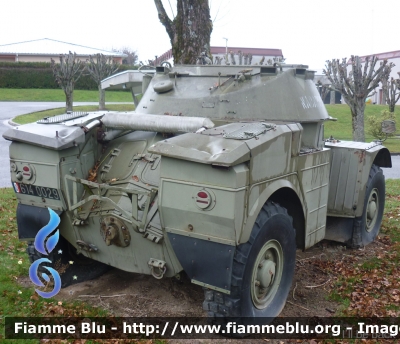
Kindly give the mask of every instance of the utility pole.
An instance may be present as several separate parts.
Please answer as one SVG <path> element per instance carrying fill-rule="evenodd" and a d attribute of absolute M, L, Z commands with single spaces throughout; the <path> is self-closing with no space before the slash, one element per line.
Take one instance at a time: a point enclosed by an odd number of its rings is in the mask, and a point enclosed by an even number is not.
<path fill-rule="evenodd" d="M 225 63 L 228 64 L 228 50 L 227 46 L 228 38 L 223 37 L 224 40 L 225 38 L 226 42 L 226 52 L 225 59 Z"/>
<path fill-rule="evenodd" d="M 226 56 L 228 53 L 227 44 L 228 38 L 223 37 L 224 40 L 225 38 L 226 42 Z"/>

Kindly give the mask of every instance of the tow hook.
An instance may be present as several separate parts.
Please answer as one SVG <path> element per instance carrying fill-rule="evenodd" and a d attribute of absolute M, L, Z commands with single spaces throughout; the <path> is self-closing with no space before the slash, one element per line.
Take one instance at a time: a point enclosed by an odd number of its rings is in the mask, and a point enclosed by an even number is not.
<path fill-rule="evenodd" d="M 76 242 L 80 249 L 83 250 L 90 252 L 97 252 L 98 250 L 98 248 L 93 244 L 89 244 L 81 240 L 77 240 Z"/>
<path fill-rule="evenodd" d="M 151 271 L 152 276 L 157 279 L 162 279 L 167 269 L 165 261 L 158 260 L 156 259 L 150 258 L 148 265 Z M 156 269 L 158 269 L 158 273 L 157 271 Z"/>

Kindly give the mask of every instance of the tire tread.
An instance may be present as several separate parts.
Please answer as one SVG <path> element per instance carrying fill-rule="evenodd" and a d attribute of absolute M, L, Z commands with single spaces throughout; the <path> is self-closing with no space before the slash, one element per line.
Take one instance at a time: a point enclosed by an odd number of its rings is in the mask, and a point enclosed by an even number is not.
<path fill-rule="evenodd" d="M 278 204 L 271 201 L 268 201 L 263 207 L 257 218 L 249 239 L 247 242 L 241 245 L 237 246 L 233 262 L 231 285 L 231 294 L 226 294 L 210 289 L 204 288 L 205 294 L 205 299 L 203 303 L 203 309 L 207 311 L 211 322 L 220 322 L 221 317 L 237 317 L 241 315 L 240 302 L 240 291 L 244 281 L 243 278 L 245 268 L 247 260 L 248 260 L 252 244 L 256 239 L 261 229 L 263 223 L 264 223 L 270 218 L 276 215 L 281 214 L 286 216 L 290 219 L 290 223 L 293 224 L 292 218 L 288 214 L 287 210 Z"/>

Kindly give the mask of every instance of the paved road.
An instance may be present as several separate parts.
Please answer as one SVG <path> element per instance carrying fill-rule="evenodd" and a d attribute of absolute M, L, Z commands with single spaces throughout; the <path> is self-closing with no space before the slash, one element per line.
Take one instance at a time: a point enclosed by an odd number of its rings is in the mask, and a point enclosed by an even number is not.
<path fill-rule="evenodd" d="M 8 120 L 16 116 L 23 114 L 55 108 L 66 106 L 64 102 L 0 102 L 0 187 L 7 187 L 11 186 L 10 182 L 9 161 L 9 151 L 8 153 L 9 142 L 3 139 L 2 135 L 9 126 L 8 124 Z M 400 156 L 392 156 L 392 161 L 393 167 L 384 169 L 385 178 L 393 178 L 400 179 Z M 74 103 L 76 106 L 81 105 L 95 105 L 98 103 L 94 102 L 95 103 Z"/>
<path fill-rule="evenodd" d="M 386 179 L 400 179 L 400 155 L 395 155 L 397 156 L 392 156 L 392 168 L 382 168 Z"/>

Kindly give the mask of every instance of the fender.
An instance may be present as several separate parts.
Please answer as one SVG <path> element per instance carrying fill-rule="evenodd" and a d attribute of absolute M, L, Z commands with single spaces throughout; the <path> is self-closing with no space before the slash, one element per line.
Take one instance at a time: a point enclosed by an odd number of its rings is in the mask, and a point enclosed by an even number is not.
<path fill-rule="evenodd" d="M 50 218 L 48 208 L 41 208 L 34 206 L 22 204 L 19 203 L 17 207 L 17 216 L 18 234 L 20 240 L 25 240 L 30 241 L 34 239 L 39 230 L 49 223 Z M 61 216 L 62 211 L 51 209 Z"/>
<path fill-rule="evenodd" d="M 325 146 L 331 148 L 331 163 L 328 208 L 328 215 L 338 217 L 357 217 L 362 216 L 367 182 L 372 164 L 376 164 L 381 167 L 392 167 L 391 158 L 388 149 L 379 143 L 367 143 L 357 142 L 342 141 L 338 142 L 326 142 Z M 349 185 L 345 189 L 341 185 Z"/>
<path fill-rule="evenodd" d="M 301 204 L 303 214 L 307 213 L 305 204 L 297 174 L 298 173 L 292 173 L 285 176 L 280 176 L 280 177 L 254 184 L 250 188 L 248 200 L 248 211 L 247 216 L 238 244 L 247 242 L 249 238 L 256 219 L 262 207 L 271 197 L 274 193 L 282 189 L 287 188 L 293 191 L 297 196 Z"/>
<path fill-rule="evenodd" d="M 355 216 L 358 217 L 362 215 L 363 211 L 364 200 L 366 191 L 366 187 L 368 180 L 370 171 L 373 163 L 381 167 L 392 167 L 391 157 L 389 151 L 385 146 L 379 145 L 373 147 L 366 150 L 364 158 L 364 167 L 362 171 L 361 188 L 357 204 L 362 206 L 357 206 L 356 213 L 355 211 Z"/>

